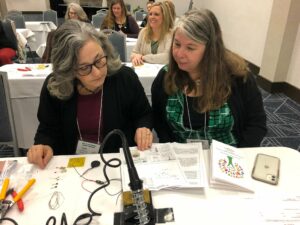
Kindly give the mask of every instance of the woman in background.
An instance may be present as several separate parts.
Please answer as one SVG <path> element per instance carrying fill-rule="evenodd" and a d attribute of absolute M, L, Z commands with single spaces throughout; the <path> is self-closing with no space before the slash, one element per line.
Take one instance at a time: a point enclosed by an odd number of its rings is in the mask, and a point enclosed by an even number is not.
<path fill-rule="evenodd" d="M 266 117 L 263 106 L 261 94 L 252 75 L 247 66 L 246 61 L 236 54 L 226 49 L 223 43 L 221 30 L 218 22 L 212 11 L 204 10 L 191 10 L 178 20 L 173 37 L 169 65 L 162 69 L 154 80 L 151 90 L 152 94 L 152 105 L 154 117 L 154 127 L 158 135 L 160 142 L 179 142 L 200 141 L 208 143 L 213 139 L 231 145 L 239 147 L 248 147 L 259 146 L 266 133 Z"/>
<path fill-rule="evenodd" d="M 90 22 L 87 16 L 87 15 L 83 9 L 79 4 L 73 2 L 73 3 L 68 4 L 67 10 L 65 16 L 65 20 L 72 19 L 76 19 L 85 22 Z"/>
<path fill-rule="evenodd" d="M 149 16 L 150 9 L 152 5 L 155 1 L 151 0 L 149 0 L 146 5 L 147 11 L 147 15 L 143 20 L 140 26 L 143 27 L 145 27 L 147 23 L 148 19 L 148 14 Z"/>
<path fill-rule="evenodd" d="M 83 9 L 79 4 L 75 3 L 69 3 L 67 9 L 65 16 L 65 20 L 73 19 L 78 20 L 84 22 L 90 22 L 86 14 Z M 42 63 L 51 63 L 51 59 L 52 43 L 53 36 L 55 32 L 55 30 L 50 32 L 49 31 L 46 42 L 46 47 L 42 57 Z"/>
<path fill-rule="evenodd" d="M 150 63 L 164 64 L 168 63 L 168 57 L 172 39 L 173 17 L 171 16 L 169 8 L 165 2 L 156 2 L 151 6 L 150 11 L 148 17 L 148 22 L 146 27 L 142 29 L 138 37 L 137 43 L 132 52 L 131 57 L 131 61 L 134 67 L 135 66 L 141 65 L 145 62 Z"/>
<path fill-rule="evenodd" d="M 127 37 L 133 38 L 137 38 L 138 36 L 139 31 L 139 27 L 137 23 L 133 17 L 128 13 L 125 5 L 123 0 L 112 0 L 110 6 L 109 11 L 103 22 L 101 26 L 101 29 L 110 29 L 118 31 L 123 33 L 127 35 Z"/>

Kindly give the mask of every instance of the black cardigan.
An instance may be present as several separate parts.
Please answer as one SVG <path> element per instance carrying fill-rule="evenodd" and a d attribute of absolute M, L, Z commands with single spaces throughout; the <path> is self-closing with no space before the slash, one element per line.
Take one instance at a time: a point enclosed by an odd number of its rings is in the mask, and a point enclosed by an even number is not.
<path fill-rule="evenodd" d="M 228 100 L 228 103 L 234 118 L 234 123 L 233 132 L 238 142 L 238 147 L 250 147 L 259 146 L 266 133 L 266 115 L 263 106 L 261 94 L 256 84 L 254 77 L 250 74 L 246 82 L 244 82 L 242 77 L 232 76 L 232 92 Z M 152 104 L 154 120 L 154 128 L 158 135 L 160 142 L 174 142 L 176 139 L 166 119 L 166 104 L 168 97 L 164 90 L 163 84 L 166 71 L 163 67 L 158 74 L 152 85 L 151 91 L 152 93 Z"/>
<path fill-rule="evenodd" d="M 106 77 L 104 84 L 103 101 L 103 121 L 101 133 L 105 135 L 114 129 L 121 129 L 125 134 L 130 146 L 136 145 L 134 141 L 135 130 L 139 127 L 146 127 L 152 130 L 152 116 L 151 109 L 143 88 L 137 76 L 131 68 L 123 66 L 116 74 Z M 51 96 L 47 88 L 48 81 L 52 74 L 47 77 L 41 90 L 40 101 L 38 112 L 39 125 L 35 137 L 35 144 L 41 144 L 50 145 L 53 149 L 55 155 L 64 154 L 74 154 L 75 152 L 78 139 L 78 131 L 76 123 L 77 109 L 77 98 L 78 94 L 76 90 L 71 98 L 67 100 L 61 100 L 55 97 Z M 117 135 L 113 135 L 106 144 L 103 152 L 118 152 L 118 148 L 122 145 L 120 139 Z"/>

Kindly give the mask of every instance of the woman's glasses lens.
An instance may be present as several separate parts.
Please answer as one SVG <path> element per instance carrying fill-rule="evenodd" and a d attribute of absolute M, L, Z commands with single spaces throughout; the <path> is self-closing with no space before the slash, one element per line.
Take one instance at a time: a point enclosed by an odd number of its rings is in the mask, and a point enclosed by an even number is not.
<path fill-rule="evenodd" d="M 85 76 L 90 74 L 92 70 L 93 65 L 94 66 L 98 69 L 103 68 L 106 64 L 106 56 L 104 56 L 102 57 L 97 60 L 92 64 L 86 65 L 77 69 L 77 73 L 78 72 L 80 76 Z"/>

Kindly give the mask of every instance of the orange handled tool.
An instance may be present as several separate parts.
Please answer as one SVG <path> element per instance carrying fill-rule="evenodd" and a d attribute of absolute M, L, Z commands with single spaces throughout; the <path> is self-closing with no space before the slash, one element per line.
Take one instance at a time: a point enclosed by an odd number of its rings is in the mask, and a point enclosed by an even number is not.
<path fill-rule="evenodd" d="M 9 183 L 9 178 L 5 178 L 4 182 L 3 182 L 1 191 L 0 196 L 0 201 L 3 201 L 6 197 L 7 187 L 8 189 Z"/>
<path fill-rule="evenodd" d="M 18 194 L 13 198 L 14 202 L 17 202 L 27 191 L 35 182 L 37 180 L 33 179 L 30 179 L 28 182 Z"/>

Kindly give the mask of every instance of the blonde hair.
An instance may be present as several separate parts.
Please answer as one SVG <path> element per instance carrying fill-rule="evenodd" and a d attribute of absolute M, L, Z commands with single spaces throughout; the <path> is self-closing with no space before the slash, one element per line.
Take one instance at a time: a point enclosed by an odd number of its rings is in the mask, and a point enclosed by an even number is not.
<path fill-rule="evenodd" d="M 173 23 L 173 18 L 170 13 L 169 7 L 163 2 L 156 2 L 152 4 L 150 11 L 153 7 L 158 6 L 160 7 L 163 18 L 162 19 L 162 26 L 160 32 L 160 37 L 158 41 L 162 41 L 168 33 L 172 31 L 174 22 Z M 151 39 L 153 32 L 152 28 L 151 28 L 149 23 L 148 22 L 145 28 L 145 41 L 149 43 L 150 41 L 151 43 Z"/>

